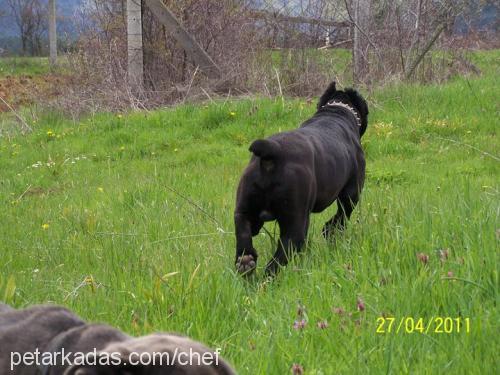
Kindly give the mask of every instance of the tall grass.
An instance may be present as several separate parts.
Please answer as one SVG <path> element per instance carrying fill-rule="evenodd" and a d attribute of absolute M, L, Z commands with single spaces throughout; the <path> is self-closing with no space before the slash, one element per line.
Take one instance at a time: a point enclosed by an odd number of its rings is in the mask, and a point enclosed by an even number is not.
<path fill-rule="evenodd" d="M 270 283 L 262 279 L 262 266 L 273 251 L 270 239 L 261 233 L 255 241 L 262 259 L 255 279 L 244 280 L 234 272 L 234 243 L 232 216 L 236 184 L 249 157 L 248 146 L 253 139 L 295 127 L 314 112 L 314 104 L 299 100 L 251 99 L 128 114 L 99 114 L 75 123 L 51 113 L 39 119 L 32 135 L 0 141 L 0 297 L 17 307 L 49 302 L 66 305 L 88 320 L 107 322 L 135 335 L 155 331 L 177 331 L 223 349 L 223 355 L 243 374 L 286 374 L 295 362 L 311 374 L 356 373 L 494 373 L 498 362 L 499 163 L 498 158 L 498 51 L 478 56 L 485 74 L 478 78 L 458 78 L 442 86 L 395 86 L 369 94 L 371 112 L 368 130 L 363 139 L 367 157 L 367 179 L 362 199 L 345 232 L 329 245 L 321 236 L 321 225 L 336 211 L 333 207 L 313 217 L 307 249 Z M 435 317 L 470 318 L 470 332 L 436 333 L 377 333 L 377 318 L 385 316 L 431 319 Z M 294 329 L 295 320 L 308 321 L 304 329 Z M 297 310 L 299 305 L 306 309 L 300 317 Z M 275 225 L 266 225 L 272 234 Z"/>

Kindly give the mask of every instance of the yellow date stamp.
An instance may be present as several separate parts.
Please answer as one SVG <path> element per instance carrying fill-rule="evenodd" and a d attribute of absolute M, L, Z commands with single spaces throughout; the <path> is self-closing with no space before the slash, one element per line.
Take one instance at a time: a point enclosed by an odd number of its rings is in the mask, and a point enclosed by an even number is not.
<path fill-rule="evenodd" d="M 376 334 L 411 334 L 415 333 L 426 334 L 435 334 L 470 333 L 470 327 L 471 323 L 470 318 L 466 317 L 437 317 L 425 318 L 403 317 L 399 318 L 393 317 L 379 317 L 377 320 Z"/>

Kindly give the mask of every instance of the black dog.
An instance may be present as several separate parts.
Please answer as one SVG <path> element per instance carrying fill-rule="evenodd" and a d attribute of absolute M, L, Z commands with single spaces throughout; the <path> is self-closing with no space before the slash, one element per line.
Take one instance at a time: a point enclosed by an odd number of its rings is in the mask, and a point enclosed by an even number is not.
<path fill-rule="evenodd" d="M 324 225 L 323 234 L 328 238 L 334 229 L 342 229 L 358 201 L 365 177 L 365 161 L 360 139 L 367 127 L 368 105 L 359 93 L 353 89 L 337 91 L 333 81 L 319 100 L 317 111 L 313 117 L 302 124 L 300 128 L 292 131 L 276 134 L 264 140 L 257 140 L 251 144 L 250 151 L 254 153 L 241 179 L 238 187 L 235 213 L 236 247 L 236 265 L 239 272 L 248 274 L 255 268 L 258 255 L 252 244 L 252 236 L 256 236 L 266 221 L 277 220 L 280 228 L 280 240 L 276 251 L 266 268 L 266 274 L 270 275 L 275 274 L 279 267 L 287 264 L 293 250 L 300 251 L 305 241 L 309 225 L 310 212 L 321 212 L 337 200 L 338 210 L 335 216 Z"/>
<path fill-rule="evenodd" d="M 0 374 L 47 375 L 161 375 L 165 374 L 202 375 L 231 375 L 235 373 L 227 363 L 221 358 L 214 359 L 216 353 L 202 344 L 191 339 L 173 334 L 158 333 L 136 338 L 129 336 L 117 329 L 106 325 L 86 323 L 70 311 L 60 306 L 39 305 L 19 310 L 14 309 L 0 302 Z M 85 360 L 77 360 L 76 353 L 85 354 Z M 138 361 L 144 354 L 146 363 L 139 364 Z M 49 353 L 55 353 L 52 360 L 46 359 Z M 38 350 L 38 362 L 32 355 Z M 205 362 L 200 362 L 197 358 L 204 358 Z M 64 359 L 61 357 L 69 354 L 73 354 Z M 192 364 L 187 360 L 192 355 Z M 162 355 L 163 362 L 159 361 Z"/>

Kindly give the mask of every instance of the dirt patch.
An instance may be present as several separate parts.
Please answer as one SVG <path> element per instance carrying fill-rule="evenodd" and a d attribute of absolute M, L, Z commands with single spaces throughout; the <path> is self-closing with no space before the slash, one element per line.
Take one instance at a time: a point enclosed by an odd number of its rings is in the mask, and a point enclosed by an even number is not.
<path fill-rule="evenodd" d="M 37 75 L 33 76 L 29 75 L 11 76 L 0 77 L 0 95 L 8 104 L 14 108 L 30 105 L 40 101 L 45 101 L 53 99 L 60 95 L 64 92 L 64 88 L 67 87 L 71 80 L 71 76 L 67 75 L 53 74 L 47 74 L 45 75 Z M 0 101 L 0 112 L 6 112 L 10 110 L 6 104 Z"/>
<path fill-rule="evenodd" d="M 55 186 L 47 188 L 39 187 L 40 186 L 36 186 L 34 187 L 30 187 L 24 194 L 24 196 L 34 196 L 47 195 L 57 193 L 64 191 L 66 187 L 64 186 Z"/>

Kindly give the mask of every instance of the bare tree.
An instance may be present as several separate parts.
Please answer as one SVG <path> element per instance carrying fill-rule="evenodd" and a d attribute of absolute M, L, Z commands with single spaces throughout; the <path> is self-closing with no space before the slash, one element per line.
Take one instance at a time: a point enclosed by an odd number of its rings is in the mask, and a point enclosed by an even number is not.
<path fill-rule="evenodd" d="M 26 54 L 29 50 L 31 54 L 35 55 L 41 53 L 41 38 L 46 26 L 45 18 L 46 20 L 47 11 L 40 0 L 5 0 L 10 8 L 11 15 L 19 30 L 22 46 L 23 53 Z"/>
<path fill-rule="evenodd" d="M 80 8 L 82 19 L 78 50 L 72 55 L 70 60 L 79 76 L 75 83 L 73 94 L 64 98 L 63 107 L 73 112 L 76 107 L 79 111 L 100 109 L 115 110 L 126 108 L 149 108 L 190 98 L 209 99 L 230 89 L 232 93 L 261 92 L 267 95 L 288 95 L 313 96 L 323 88 L 325 82 L 333 78 L 342 83 L 350 83 L 354 67 L 355 84 L 368 85 L 406 79 L 427 82 L 447 79 L 457 72 L 467 72 L 467 60 L 457 60 L 463 56 L 446 45 L 451 23 L 461 9 L 462 0 L 259 0 L 141 0 L 142 4 L 155 3 L 167 6 L 178 21 L 220 69 L 222 79 L 213 79 L 202 69 L 198 69 L 202 64 L 182 47 L 175 30 L 169 29 L 149 6 L 142 6 L 142 14 L 136 13 L 137 20 L 142 17 L 142 38 L 136 37 L 135 41 L 142 43 L 143 90 L 133 90 L 127 76 L 127 1 L 139 7 L 139 0 L 86 0 L 86 6 Z M 326 47 L 350 46 L 355 43 L 353 65 L 346 62 L 343 54 L 326 53 Z M 435 48 L 441 49 L 445 53 L 432 53 Z M 329 46 L 323 44 L 328 34 Z M 354 30 L 357 38 L 353 44 Z M 139 34 L 141 29 L 131 34 Z"/>
<path fill-rule="evenodd" d="M 429 78 L 437 75 L 432 71 L 438 66 L 432 62 L 436 54 L 429 53 L 435 45 L 439 46 L 439 39 L 446 31 L 451 29 L 454 19 L 462 12 L 467 0 L 409 0 L 405 1 L 371 0 L 344 0 L 345 7 L 348 19 L 354 31 L 353 46 L 353 76 L 356 83 L 367 83 L 392 77 L 399 77 L 413 80 L 418 74 L 422 79 L 425 75 Z"/>

